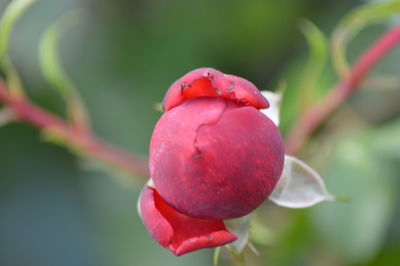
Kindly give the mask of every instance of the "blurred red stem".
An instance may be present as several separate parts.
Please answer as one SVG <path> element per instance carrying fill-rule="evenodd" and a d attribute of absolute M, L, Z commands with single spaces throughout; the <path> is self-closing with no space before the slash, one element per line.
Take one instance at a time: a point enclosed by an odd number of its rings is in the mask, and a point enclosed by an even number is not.
<path fill-rule="evenodd" d="M 47 130 L 55 134 L 67 143 L 87 156 L 105 162 L 112 166 L 122 169 L 139 177 L 148 178 L 149 174 L 147 159 L 138 155 L 132 154 L 115 147 L 100 140 L 89 131 L 85 130 L 80 130 L 69 124 L 65 121 L 32 103 L 23 96 L 15 97 L 10 94 L 5 83 L 0 79 L 0 102 L 10 107 L 18 118 L 25 122 L 33 125 L 43 130 Z"/>
<path fill-rule="evenodd" d="M 377 62 L 391 50 L 394 46 L 400 42 L 400 26 L 397 26 L 387 32 L 363 53 L 353 65 L 347 77 L 334 86 L 321 102 L 316 105 L 311 107 L 304 112 L 291 129 L 287 135 L 285 145 L 286 153 L 291 154 L 299 153 L 307 140 L 322 123 L 355 91 L 356 91 L 366 75 Z"/>

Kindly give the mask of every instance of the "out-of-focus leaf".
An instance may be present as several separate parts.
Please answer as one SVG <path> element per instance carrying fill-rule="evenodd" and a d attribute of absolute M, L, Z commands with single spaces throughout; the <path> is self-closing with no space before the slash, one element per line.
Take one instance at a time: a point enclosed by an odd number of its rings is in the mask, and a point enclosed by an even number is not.
<path fill-rule="evenodd" d="M 13 0 L 7 7 L 4 13 L 1 18 L 0 23 L 0 61 L 2 65 L 5 60 L 8 48 L 9 42 L 10 33 L 16 22 L 19 18 L 31 4 L 32 4 L 37 0 Z"/>
<path fill-rule="evenodd" d="M 42 36 L 39 48 L 39 58 L 42 72 L 47 81 L 65 98 L 68 106 L 68 112 L 72 122 L 80 128 L 87 127 L 88 123 L 88 118 L 86 110 L 78 93 L 76 90 L 74 85 L 61 66 L 59 55 L 57 51 L 58 42 L 63 31 L 81 22 L 83 15 L 82 10 L 78 9 L 71 12 L 64 16 L 45 31 Z"/>
<path fill-rule="evenodd" d="M 346 46 L 355 36 L 359 32 L 365 27 L 369 25 L 386 19 L 400 12 L 400 0 L 393 0 L 391 1 L 366 4 L 354 9 L 341 20 L 333 33 L 331 41 L 332 51 L 332 57 L 335 68 L 338 74 L 342 77 L 346 76 L 349 70 L 348 63 L 346 59 Z"/>
<path fill-rule="evenodd" d="M 308 20 L 302 20 L 300 24 L 300 28 L 307 41 L 310 50 L 310 54 L 304 69 L 302 76 L 301 82 L 299 88 L 300 92 L 302 109 L 304 110 L 306 108 L 315 100 L 316 92 L 315 90 L 318 89 L 318 79 L 321 75 L 326 63 L 328 51 L 328 42 L 324 34 L 319 30 L 320 29 Z"/>
<path fill-rule="evenodd" d="M 283 172 L 278 183 L 272 193 L 269 199 L 278 205 L 291 208 L 303 208 L 312 206 L 323 201 L 331 201 L 335 199 L 327 190 L 323 181 L 319 174 L 306 164 L 298 159 L 291 156 L 286 155 Z"/>
<path fill-rule="evenodd" d="M 286 70 L 282 75 L 284 77 L 286 85 L 282 95 L 281 105 L 280 112 L 280 122 L 279 127 L 284 136 L 301 114 L 301 109 L 304 105 L 302 106 L 301 102 L 302 97 L 301 95 L 302 93 L 299 89 L 303 76 L 304 67 L 307 61 L 306 58 L 298 58 L 289 65 Z M 321 99 L 331 87 L 336 80 L 336 78 L 326 67 L 318 78 L 318 89 L 314 91 L 315 93 L 316 99 Z"/>
<path fill-rule="evenodd" d="M 57 49 L 59 40 L 61 35 L 66 29 L 79 23 L 82 15 L 81 10 L 75 10 L 62 17 L 61 19 L 49 27 L 43 34 L 40 42 L 39 51 L 39 58 L 42 72 L 44 76 L 50 85 L 54 86 L 63 96 L 67 97 L 75 87 L 60 65 L 60 60 L 59 55 Z"/>
<path fill-rule="evenodd" d="M 330 86 L 331 80 L 330 74 L 325 69 L 328 51 L 328 42 L 324 34 L 313 24 L 307 20 L 303 20 L 300 27 L 308 43 L 310 54 L 307 58 L 302 58 L 291 65 L 284 75 L 287 85 L 282 95 L 280 119 L 280 128 L 282 133 L 286 133 L 291 126 L 304 109 L 308 108 L 313 101 L 325 94 L 325 88 Z"/>
<path fill-rule="evenodd" d="M 337 251 L 350 263 L 363 263 L 376 255 L 384 242 L 387 227 L 394 209 L 395 195 L 398 182 L 395 177 L 399 176 L 396 169 L 391 168 L 389 164 L 374 153 L 369 145 L 374 141 L 369 134 L 358 134 L 337 144 L 324 176 L 327 176 L 327 183 L 333 192 L 347 195 L 351 198 L 347 204 L 327 204 L 311 209 L 312 217 L 317 231 L 327 247 Z"/>
<path fill-rule="evenodd" d="M 263 113 L 274 122 L 276 126 L 279 126 L 280 110 L 280 104 L 282 96 L 280 92 L 274 93 L 275 92 L 265 91 L 261 91 L 262 95 L 267 99 L 270 105 L 268 109 L 262 109 L 261 112 Z"/>
<path fill-rule="evenodd" d="M 14 66 L 11 61 L 7 56 L 9 43 L 10 34 L 15 24 L 21 15 L 25 12 L 28 7 L 37 0 L 13 0 L 7 7 L 4 13 L 1 18 L 0 23 L 0 66 L 4 71 L 6 75 L 8 88 L 14 97 L 20 97 L 23 93 L 22 83 L 21 82 L 18 74 Z"/>
<path fill-rule="evenodd" d="M 232 249 L 234 253 L 241 254 L 248 243 L 249 237 L 249 221 L 250 215 L 247 215 L 242 217 L 234 219 L 226 220 L 224 222 L 228 230 L 232 233 L 238 237 L 238 239 L 231 243 L 227 245 L 228 249 Z"/>
<path fill-rule="evenodd" d="M 10 92 L 13 96 L 15 98 L 21 97 L 24 93 L 23 86 L 17 71 L 16 69 L 7 56 L 4 61 L 2 66 L 4 69 L 6 77 L 7 83 L 7 87 Z"/>

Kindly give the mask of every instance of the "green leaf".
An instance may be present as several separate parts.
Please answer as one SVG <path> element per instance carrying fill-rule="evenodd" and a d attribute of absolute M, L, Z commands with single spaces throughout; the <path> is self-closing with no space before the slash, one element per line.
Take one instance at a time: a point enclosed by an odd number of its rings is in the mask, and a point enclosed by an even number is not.
<path fill-rule="evenodd" d="M 3 62 L 2 66 L 4 70 L 6 76 L 8 89 L 13 96 L 13 98 L 18 98 L 23 96 L 24 94 L 23 86 L 17 71 L 15 67 L 12 63 L 10 59 L 6 56 L 6 57 Z"/>
<path fill-rule="evenodd" d="M 361 30 L 367 26 L 387 19 L 400 12 L 400 1 L 398 0 L 384 2 L 367 4 L 354 9 L 344 17 L 341 20 L 333 33 L 331 41 L 333 63 L 336 70 L 340 77 L 345 77 L 349 70 L 349 65 L 346 59 L 346 49 L 347 45 Z"/>
<path fill-rule="evenodd" d="M 0 61 L 2 65 L 5 59 L 8 49 L 10 33 L 16 22 L 19 18 L 31 4 L 32 4 L 37 0 L 13 0 L 7 7 L 0 21 Z"/>
<path fill-rule="evenodd" d="M 39 59 L 42 72 L 45 78 L 66 100 L 70 119 L 74 124 L 81 128 L 87 128 L 88 124 L 88 119 L 86 110 L 78 93 L 73 83 L 63 69 L 60 63 L 60 58 L 57 49 L 59 40 L 63 32 L 70 27 L 75 25 L 81 22 L 83 17 L 82 10 L 78 9 L 72 11 L 63 17 L 51 26 L 43 33 L 39 47 Z"/>
<path fill-rule="evenodd" d="M 280 112 L 279 117 L 280 119 L 279 124 L 279 128 L 283 135 L 285 134 L 296 120 L 300 113 L 300 90 L 298 90 L 299 83 L 301 79 L 304 64 L 304 60 L 298 59 L 289 65 L 287 69 L 283 75 L 285 78 L 285 88 L 284 88 L 280 105 Z"/>
<path fill-rule="evenodd" d="M 72 82 L 61 67 L 60 60 L 57 49 L 59 40 L 62 33 L 68 28 L 77 24 L 81 21 L 82 17 L 82 10 L 74 10 L 64 16 L 58 21 L 49 27 L 43 34 L 40 42 L 39 49 L 39 58 L 41 67 L 43 74 L 50 85 L 54 86 L 61 94 L 67 97 L 75 87 Z"/>
<path fill-rule="evenodd" d="M 299 26 L 307 41 L 310 51 L 310 55 L 306 63 L 304 71 L 302 77 L 299 89 L 301 93 L 301 101 L 302 109 L 304 109 L 310 105 L 315 99 L 316 89 L 318 89 L 318 80 L 326 64 L 328 51 L 328 43 L 327 39 L 321 30 L 311 22 L 307 20 L 302 20 Z"/>
<path fill-rule="evenodd" d="M 11 94 L 15 97 L 20 97 L 23 93 L 23 88 L 18 74 L 14 66 L 11 61 L 7 56 L 10 36 L 10 34 L 15 24 L 21 16 L 31 4 L 32 4 L 37 0 L 13 0 L 7 7 L 0 21 L 0 66 L 4 71 L 7 78 L 7 84 Z"/>

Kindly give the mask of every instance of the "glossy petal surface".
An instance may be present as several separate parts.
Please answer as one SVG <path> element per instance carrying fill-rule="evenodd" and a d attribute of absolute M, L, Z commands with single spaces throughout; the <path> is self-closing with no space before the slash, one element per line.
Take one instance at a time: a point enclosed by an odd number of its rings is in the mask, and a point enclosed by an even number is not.
<path fill-rule="evenodd" d="M 187 100 L 164 114 L 157 124 L 152 137 L 150 148 L 150 170 L 154 183 L 162 197 L 172 206 L 181 212 L 190 216 L 207 219 L 228 219 L 242 216 L 248 214 L 261 204 L 270 194 L 277 183 L 283 167 L 284 157 L 282 139 L 278 129 L 271 120 L 255 108 L 238 104 L 232 101 L 221 98 L 201 97 Z"/>
<path fill-rule="evenodd" d="M 140 197 L 140 212 L 145 225 L 151 236 L 162 246 L 166 248 L 176 255 L 179 256 L 198 249 L 220 246 L 233 241 L 238 238 L 229 232 L 221 220 L 208 220 L 193 218 L 178 212 L 167 204 L 160 196 L 154 188 L 145 186 Z"/>
<path fill-rule="evenodd" d="M 163 101 L 163 106 L 164 110 L 169 110 L 185 101 L 185 100 L 198 97 L 219 97 L 232 100 L 233 101 L 254 107 L 258 109 L 264 109 L 269 107 L 269 103 L 254 85 L 248 80 L 232 75 L 225 74 L 212 68 L 199 68 L 188 73 L 173 83 L 168 90 Z"/>

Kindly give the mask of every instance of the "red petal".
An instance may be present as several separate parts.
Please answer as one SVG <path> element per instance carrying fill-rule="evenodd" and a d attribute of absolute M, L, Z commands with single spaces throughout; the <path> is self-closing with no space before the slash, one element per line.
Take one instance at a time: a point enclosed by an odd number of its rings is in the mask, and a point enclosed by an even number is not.
<path fill-rule="evenodd" d="M 210 220 L 193 218 L 180 213 L 171 207 L 163 200 L 155 189 L 145 186 L 140 197 L 140 208 L 141 216 L 146 227 L 152 237 L 162 246 L 166 248 L 176 255 L 179 256 L 189 252 L 204 248 L 210 248 L 226 244 L 237 239 L 237 237 L 229 232 L 221 220 Z"/>
<path fill-rule="evenodd" d="M 187 99 L 207 96 L 224 98 L 229 99 L 252 106 L 258 109 L 264 109 L 269 107 L 269 103 L 254 85 L 249 81 L 239 77 L 231 75 L 228 75 L 211 68 L 199 68 L 188 73 L 171 85 L 166 94 L 163 101 L 163 106 L 164 110 L 168 110 L 178 105 Z"/>
<path fill-rule="evenodd" d="M 221 98 L 203 97 L 188 100 L 178 106 L 163 114 L 156 126 L 151 139 L 149 167 L 153 181 L 163 199 L 180 212 L 192 217 L 223 220 L 243 216 L 251 212 L 263 202 L 270 194 L 278 181 L 282 171 L 284 158 L 283 141 L 278 129 L 269 118 L 253 107 L 243 106 Z"/>

